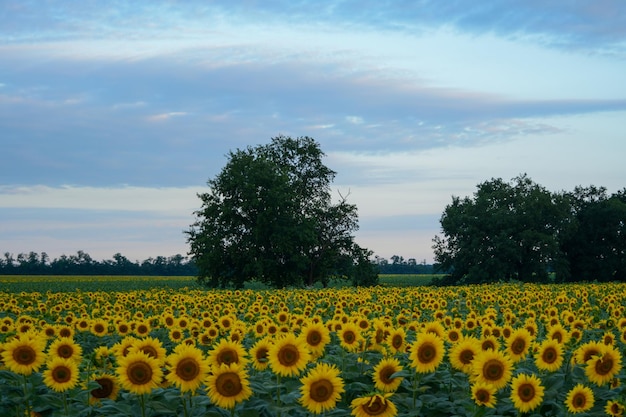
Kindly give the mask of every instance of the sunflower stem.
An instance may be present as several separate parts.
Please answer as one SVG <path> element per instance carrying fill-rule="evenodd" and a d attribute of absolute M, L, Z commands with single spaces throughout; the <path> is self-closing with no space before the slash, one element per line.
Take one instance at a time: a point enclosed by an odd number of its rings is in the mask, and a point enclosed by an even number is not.
<path fill-rule="evenodd" d="M 65 414 L 67 416 L 69 416 L 69 411 L 68 407 L 67 394 L 66 392 L 63 392 L 62 396 L 63 398 L 63 402 Z"/>
<path fill-rule="evenodd" d="M 181 397 L 182 401 L 184 416 L 187 417 L 188 417 L 187 400 L 187 395 L 183 393 Z"/>
<path fill-rule="evenodd" d="M 29 416 L 31 415 L 30 400 L 28 397 L 28 383 L 26 375 L 23 375 L 23 383 L 24 399 L 26 411 L 26 415 Z"/>
<path fill-rule="evenodd" d="M 145 394 L 140 394 L 139 396 L 141 409 L 141 413 L 142 417 L 145 417 Z"/>

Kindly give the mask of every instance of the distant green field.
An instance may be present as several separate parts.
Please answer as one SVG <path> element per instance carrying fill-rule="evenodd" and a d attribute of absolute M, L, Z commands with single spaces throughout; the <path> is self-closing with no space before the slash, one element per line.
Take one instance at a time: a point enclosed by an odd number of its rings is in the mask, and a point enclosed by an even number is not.
<path fill-rule="evenodd" d="M 170 288 L 174 290 L 185 288 L 201 288 L 193 276 L 78 276 L 64 275 L 60 276 L 52 275 L 0 275 L 0 291 L 4 291 L 16 293 L 23 292 L 42 292 L 51 291 L 55 292 L 84 291 L 117 291 L 144 290 L 154 288 Z M 391 287 L 404 287 L 429 285 L 433 277 L 441 275 L 417 274 L 380 274 L 379 279 L 380 286 Z M 330 286 L 336 288 L 350 286 L 349 282 L 340 280 L 332 280 Z M 265 285 L 258 283 L 246 283 L 246 288 L 253 289 L 267 289 Z"/>

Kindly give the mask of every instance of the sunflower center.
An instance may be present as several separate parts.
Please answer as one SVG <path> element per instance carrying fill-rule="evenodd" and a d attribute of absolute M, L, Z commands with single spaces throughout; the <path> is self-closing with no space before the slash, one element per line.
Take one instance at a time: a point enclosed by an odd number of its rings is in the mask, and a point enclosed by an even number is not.
<path fill-rule="evenodd" d="M 308 332 L 306 340 L 307 340 L 307 344 L 311 346 L 316 346 L 320 344 L 322 340 L 322 337 L 318 330 L 313 330 Z"/>
<path fill-rule="evenodd" d="M 344 332 L 343 336 L 343 340 L 347 343 L 349 344 L 353 343 L 356 339 L 356 336 L 354 332 L 347 330 L 349 331 Z"/>
<path fill-rule="evenodd" d="M 613 369 L 613 359 L 605 356 L 601 359 L 597 361 L 596 362 L 595 366 L 595 370 L 597 374 L 603 376 L 609 374 Z"/>
<path fill-rule="evenodd" d="M 137 327 L 137 332 L 140 334 L 144 334 L 148 333 L 148 327 L 142 324 Z"/>
<path fill-rule="evenodd" d="M 483 341 L 481 346 L 483 350 L 488 350 L 490 349 L 495 351 L 495 344 L 490 340 L 486 340 L 484 341 Z"/>
<path fill-rule="evenodd" d="M 592 359 L 593 356 L 598 355 L 599 351 L 594 349 L 590 349 L 586 351 L 583 357 L 583 360 L 585 363 L 591 359 Z"/>
<path fill-rule="evenodd" d="M 300 357 L 299 351 L 296 346 L 288 344 L 282 347 L 279 351 L 277 356 L 279 361 L 282 365 L 287 367 L 295 365 L 298 361 Z"/>
<path fill-rule="evenodd" d="M 403 340 L 402 336 L 398 335 L 395 335 L 392 339 L 392 345 L 395 349 L 399 349 L 402 345 L 403 344 Z"/>
<path fill-rule="evenodd" d="M 72 375 L 71 371 L 68 367 L 64 366 L 58 366 L 56 367 L 55 367 L 51 374 L 54 381 L 58 383 L 64 383 L 70 381 Z"/>
<path fill-rule="evenodd" d="M 521 384 L 518 388 L 518 395 L 520 399 L 524 402 L 528 402 L 535 398 L 535 389 L 534 385 L 526 383 L 525 384 Z"/>
<path fill-rule="evenodd" d="M 484 364 L 483 369 L 483 374 L 485 379 L 489 381 L 499 381 L 503 377 L 504 373 L 504 369 L 503 364 L 499 361 L 495 359 L 491 359 Z"/>
<path fill-rule="evenodd" d="M 242 391 L 242 386 L 238 374 L 231 372 L 226 372 L 219 375 L 216 380 L 215 384 L 217 392 L 224 397 L 230 397 L 238 395 Z"/>
<path fill-rule="evenodd" d="M 67 359 L 72 357 L 73 353 L 73 349 L 71 346 L 67 345 L 62 345 L 58 347 L 57 352 L 58 356 Z"/>
<path fill-rule="evenodd" d="M 473 361 L 474 357 L 474 353 L 471 349 L 466 349 L 461 352 L 459 356 L 460 361 L 465 365 L 469 364 Z"/>
<path fill-rule="evenodd" d="M 29 365 L 36 361 L 36 352 L 32 347 L 28 346 L 20 346 L 13 350 L 13 360 L 20 365 Z"/>
<path fill-rule="evenodd" d="M 555 332 L 552 336 L 552 340 L 555 340 L 561 343 L 563 339 L 563 335 L 559 332 Z"/>
<path fill-rule="evenodd" d="M 516 355 L 522 354 L 524 351 L 526 347 L 526 343 L 523 339 L 519 338 L 513 341 L 511 345 L 511 351 Z"/>
<path fill-rule="evenodd" d="M 580 409 L 584 408 L 587 402 L 587 399 L 585 395 L 581 393 L 577 393 L 572 399 L 572 403 L 575 408 L 579 408 Z"/>
<path fill-rule="evenodd" d="M 266 348 L 259 348 L 256 352 L 255 356 L 257 360 L 258 361 L 262 363 L 267 361 L 268 351 L 268 349 Z"/>
<path fill-rule="evenodd" d="M 238 356 L 237 352 L 231 349 L 225 349 L 217 355 L 217 360 L 218 364 L 225 364 L 229 365 L 232 363 L 238 363 Z"/>
<path fill-rule="evenodd" d="M 193 381 L 200 373 L 200 369 L 197 362 L 192 358 L 184 358 L 178 362 L 176 368 L 176 372 L 177 376 L 186 381 Z"/>
<path fill-rule="evenodd" d="M 395 372 L 395 371 L 394 367 L 390 366 L 386 366 L 380 370 L 379 375 L 380 379 L 384 384 L 388 384 L 392 383 L 394 378 L 390 378 Z"/>
<path fill-rule="evenodd" d="M 101 399 L 106 398 L 113 392 L 114 386 L 114 382 L 109 378 L 99 378 L 95 380 L 100 386 L 100 388 L 95 389 L 91 391 L 91 395 L 95 398 Z"/>
<path fill-rule="evenodd" d="M 105 330 L 103 325 L 98 323 L 94 327 L 94 331 L 97 333 L 104 333 L 104 329 Z"/>
<path fill-rule="evenodd" d="M 554 363 L 557 360 L 558 356 L 557 352 L 554 348 L 550 347 L 544 350 L 542 354 L 542 360 L 547 363 L 550 364 Z"/>
<path fill-rule="evenodd" d="M 429 343 L 425 343 L 419 347 L 417 353 L 417 357 L 420 363 L 426 364 L 431 362 L 435 359 L 436 355 L 436 348 L 433 344 Z"/>
<path fill-rule="evenodd" d="M 311 385 L 310 392 L 310 396 L 313 401 L 321 403 L 326 401 L 331 398 L 334 391 L 334 388 L 331 382 L 325 379 L 324 379 L 313 382 Z"/>
<path fill-rule="evenodd" d="M 382 415 L 384 414 L 388 406 L 385 400 L 378 396 L 377 395 L 374 399 L 364 406 L 365 411 L 367 415 L 371 416 Z"/>
<path fill-rule="evenodd" d="M 157 357 L 158 359 L 158 353 L 154 347 L 150 346 L 144 346 L 139 349 L 148 356 L 156 359 Z"/>
<path fill-rule="evenodd" d="M 142 362 L 134 362 L 128 366 L 127 372 L 127 376 L 130 382 L 134 385 L 143 385 L 149 383 L 152 379 L 153 371 L 151 367 L 148 363 Z"/>
<path fill-rule="evenodd" d="M 459 340 L 459 334 L 455 331 L 448 333 L 448 336 L 451 341 L 455 341 Z"/>
<path fill-rule="evenodd" d="M 490 393 L 487 390 L 483 389 L 479 389 L 478 391 L 477 389 L 475 396 L 478 401 L 482 403 L 486 403 L 489 402 L 490 397 Z"/>

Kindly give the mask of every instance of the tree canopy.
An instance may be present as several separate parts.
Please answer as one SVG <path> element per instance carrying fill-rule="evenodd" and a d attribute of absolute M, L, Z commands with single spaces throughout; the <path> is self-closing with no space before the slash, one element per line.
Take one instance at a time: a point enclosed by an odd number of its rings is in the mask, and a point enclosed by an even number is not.
<path fill-rule="evenodd" d="M 324 155 L 317 141 L 308 137 L 291 138 L 280 136 L 272 139 L 271 143 L 229 152 L 227 164 L 216 177 L 208 180 L 209 191 L 198 195 L 202 202 L 201 208 L 195 212 L 196 220 L 187 232 L 190 254 L 198 269 L 198 281 L 213 287 L 231 285 L 241 287 L 245 281 L 256 280 L 276 287 L 310 285 L 318 281 L 326 284 L 331 275 L 350 277 L 358 285 L 375 283 L 377 279 L 375 268 L 368 259 L 371 252 L 355 244 L 353 234 L 358 228 L 357 208 L 342 196 L 336 204 L 332 202 L 331 185 L 336 173 L 324 165 L 322 159 Z"/>
<path fill-rule="evenodd" d="M 626 190 L 608 197 L 605 189 L 577 187 L 573 192 L 552 193 L 534 182 L 524 174 L 507 183 L 501 179 L 492 179 L 479 184 L 473 197 L 453 197 L 440 219 L 443 235 L 433 238 L 435 259 L 449 275 L 443 283 L 476 283 L 515 280 L 527 282 L 547 282 L 549 272 L 554 272 L 556 281 L 563 282 L 587 280 L 625 280 L 625 260 L 624 225 L 626 221 Z"/>

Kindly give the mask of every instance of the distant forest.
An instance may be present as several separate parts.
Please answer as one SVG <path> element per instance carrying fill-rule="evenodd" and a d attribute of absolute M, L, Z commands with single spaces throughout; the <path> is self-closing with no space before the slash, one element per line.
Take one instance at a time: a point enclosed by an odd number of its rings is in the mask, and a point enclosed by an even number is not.
<path fill-rule="evenodd" d="M 141 261 L 131 261 L 120 253 L 113 255 L 112 259 L 100 261 L 94 259 L 86 252 L 79 250 L 75 255 L 62 255 L 51 260 L 46 252 L 39 253 L 35 252 L 21 253 L 14 257 L 13 253 L 5 252 L 4 258 L 0 259 L 0 275 L 126 275 L 149 276 L 196 276 L 198 272 L 193 260 L 185 256 L 178 254 L 169 257 L 159 256 Z M 377 265 L 380 274 L 431 274 L 434 270 L 433 265 L 426 264 L 425 260 L 419 263 L 413 258 L 406 260 L 402 256 L 394 255 L 389 260 L 378 256 L 372 261 Z"/>

